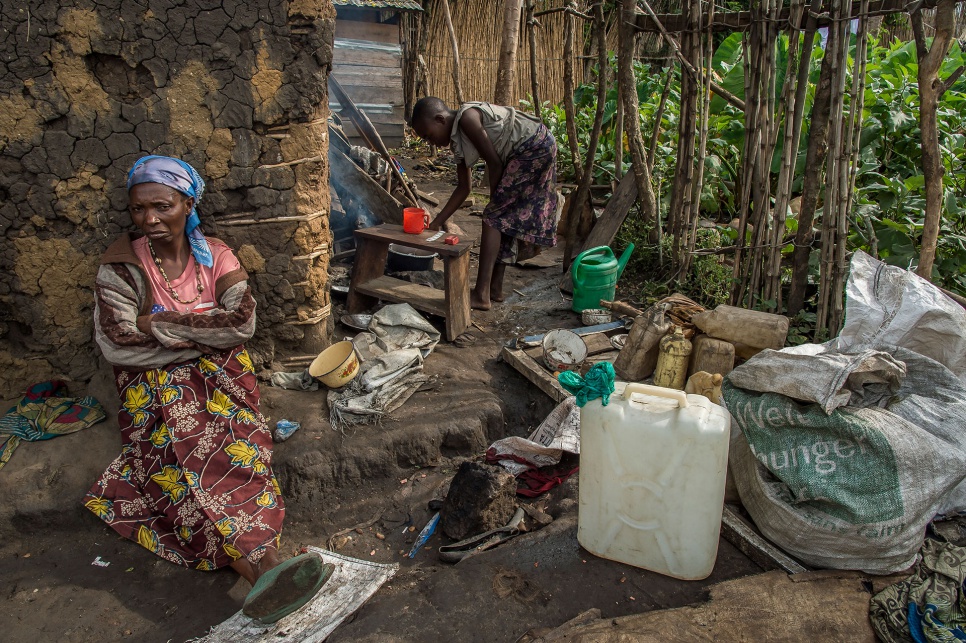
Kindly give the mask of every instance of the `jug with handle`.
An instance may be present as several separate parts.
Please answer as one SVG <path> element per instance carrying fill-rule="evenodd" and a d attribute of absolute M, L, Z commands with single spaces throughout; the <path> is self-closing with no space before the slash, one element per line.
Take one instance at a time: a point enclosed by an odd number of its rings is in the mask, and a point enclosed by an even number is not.
<path fill-rule="evenodd" d="M 403 209 L 403 228 L 404 232 L 412 234 L 419 234 L 430 225 L 429 214 L 422 208 L 408 207 Z"/>
<path fill-rule="evenodd" d="M 578 521 L 578 542 L 595 555 L 687 580 L 701 580 L 711 574 L 716 557 L 725 488 L 731 415 L 702 396 L 649 385 L 618 383 L 606 407 L 598 400 L 589 401 L 580 411 L 580 455 Z"/>
<path fill-rule="evenodd" d="M 635 246 L 631 243 L 618 260 L 609 246 L 601 246 L 586 250 L 578 255 L 571 265 L 571 274 L 573 282 L 573 296 L 572 311 L 579 312 L 591 308 L 600 308 L 600 300 L 614 300 L 617 282 L 625 267 Z"/>

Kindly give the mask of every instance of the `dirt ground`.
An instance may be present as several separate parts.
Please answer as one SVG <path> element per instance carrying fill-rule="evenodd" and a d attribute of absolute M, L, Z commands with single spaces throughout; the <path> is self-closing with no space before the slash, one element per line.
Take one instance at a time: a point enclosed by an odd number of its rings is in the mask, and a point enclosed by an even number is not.
<path fill-rule="evenodd" d="M 546 253 L 557 265 L 540 269 L 508 268 L 505 302 L 484 313 L 475 312 L 470 342 L 440 344 L 425 363 L 426 372 L 437 377 L 381 425 L 357 429 L 343 436 L 329 426 L 324 392 L 291 392 L 262 385 L 263 411 L 273 422 L 283 417 L 302 422 L 302 429 L 275 450 L 274 464 L 288 506 L 282 547 L 286 556 L 309 544 L 324 546 L 334 534 L 361 525 L 331 540 L 342 554 L 400 565 L 399 573 L 331 636 L 329 641 L 516 641 L 530 629 L 555 627 L 589 609 L 598 608 L 605 619 L 704 601 L 713 583 L 759 573 L 763 570 L 722 539 L 714 572 L 706 581 L 684 582 L 596 557 L 581 549 L 576 540 L 576 476 L 540 501 L 554 522 L 454 567 L 437 561 L 438 534 L 412 559 L 403 556 L 431 514 L 426 503 L 442 497 L 459 462 L 480 456 L 491 442 L 505 435 L 527 435 L 553 407 L 552 401 L 497 357 L 506 339 L 554 328 L 581 325 L 558 290 L 561 249 Z M 0 474 L 5 500 L 0 510 L 0 620 L 5 641 L 182 641 L 201 636 L 236 611 L 249 586 L 228 569 L 207 573 L 179 568 L 116 535 L 79 504 L 85 492 L 120 449 L 115 414 L 119 402 L 105 371 L 86 388 L 71 393 L 96 395 L 112 418 L 86 431 L 40 443 L 24 443 Z M 449 195 L 448 175 L 423 173 L 409 163 L 422 188 L 443 200 Z M 480 218 L 462 209 L 455 221 L 467 234 L 479 239 Z M 355 332 L 336 324 L 336 336 L 351 336 Z M 345 301 L 334 297 L 334 315 L 340 315 Z M 91 565 L 98 556 L 108 567 Z"/>

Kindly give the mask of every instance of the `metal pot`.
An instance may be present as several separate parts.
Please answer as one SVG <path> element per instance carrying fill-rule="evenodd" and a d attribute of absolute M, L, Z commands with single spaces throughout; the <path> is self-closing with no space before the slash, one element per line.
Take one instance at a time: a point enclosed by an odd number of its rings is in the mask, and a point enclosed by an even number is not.
<path fill-rule="evenodd" d="M 387 269 L 391 272 L 423 271 L 432 270 L 435 258 L 439 255 L 432 252 L 408 247 L 395 244 L 390 244 L 388 250 Z"/>

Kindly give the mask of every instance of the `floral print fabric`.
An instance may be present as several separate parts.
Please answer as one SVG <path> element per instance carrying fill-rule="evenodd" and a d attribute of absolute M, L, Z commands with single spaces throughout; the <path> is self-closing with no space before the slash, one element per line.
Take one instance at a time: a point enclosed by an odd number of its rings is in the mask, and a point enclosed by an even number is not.
<path fill-rule="evenodd" d="M 159 369 L 137 372 L 115 367 L 116 383 L 122 403 L 119 415 L 123 449 L 88 493 L 84 505 L 121 534 L 169 561 L 207 571 L 222 567 L 242 557 L 256 563 L 269 547 L 278 548 L 284 509 L 279 487 L 270 467 L 271 437 L 264 418 L 258 411 L 259 394 L 251 358 L 242 347 Z"/>
<path fill-rule="evenodd" d="M 484 221 L 500 231 L 502 235 L 498 259 L 502 264 L 516 260 L 516 242 L 552 247 L 556 244 L 557 204 L 558 196 L 556 189 L 556 142 L 546 126 L 540 126 L 537 133 L 518 147 L 504 167 L 504 173 L 483 214 Z"/>

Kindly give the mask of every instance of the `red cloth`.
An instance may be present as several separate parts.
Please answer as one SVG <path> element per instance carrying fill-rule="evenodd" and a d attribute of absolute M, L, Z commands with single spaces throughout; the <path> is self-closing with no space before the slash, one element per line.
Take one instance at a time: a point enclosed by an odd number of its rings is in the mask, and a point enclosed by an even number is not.
<path fill-rule="evenodd" d="M 516 494 L 530 498 L 537 497 L 566 481 L 572 475 L 578 471 L 579 467 L 569 467 L 560 465 L 538 468 L 524 458 L 510 454 L 499 454 L 495 449 L 491 448 L 486 452 L 485 461 L 491 464 L 498 464 L 502 460 L 509 460 L 531 467 L 517 476 L 518 485 Z"/>

